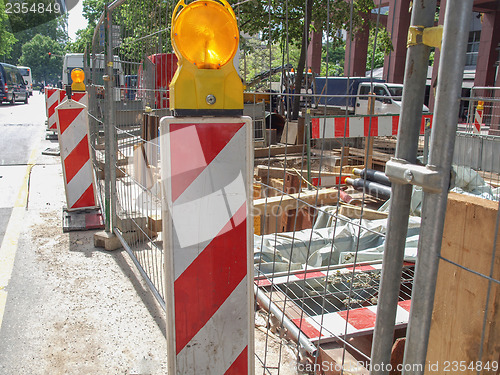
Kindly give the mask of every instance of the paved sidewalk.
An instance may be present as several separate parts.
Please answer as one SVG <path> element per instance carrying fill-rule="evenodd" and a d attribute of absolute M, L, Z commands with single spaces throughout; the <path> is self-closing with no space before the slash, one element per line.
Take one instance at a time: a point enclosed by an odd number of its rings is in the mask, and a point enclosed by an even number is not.
<path fill-rule="evenodd" d="M 56 144 L 42 139 L 36 154 L 36 163 L 31 172 L 28 208 L 23 213 L 12 275 L 6 289 L 7 299 L 0 334 L 0 375 L 73 374 L 166 374 L 166 355 L 164 314 L 124 251 L 107 252 L 93 247 L 93 231 L 62 233 L 62 208 L 65 202 L 60 159 L 52 156 L 42 156 L 41 151 Z"/>

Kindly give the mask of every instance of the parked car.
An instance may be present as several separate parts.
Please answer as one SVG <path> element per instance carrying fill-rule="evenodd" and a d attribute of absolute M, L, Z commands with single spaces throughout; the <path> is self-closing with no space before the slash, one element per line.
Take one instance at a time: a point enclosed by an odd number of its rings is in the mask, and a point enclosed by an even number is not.
<path fill-rule="evenodd" d="M 17 67 L 9 64 L 4 63 L 0 63 L 0 103 L 4 101 L 11 102 L 9 103 L 13 104 L 17 101 L 22 101 L 26 104 L 28 103 L 29 91 L 28 93 L 27 84 L 20 73 Z"/>

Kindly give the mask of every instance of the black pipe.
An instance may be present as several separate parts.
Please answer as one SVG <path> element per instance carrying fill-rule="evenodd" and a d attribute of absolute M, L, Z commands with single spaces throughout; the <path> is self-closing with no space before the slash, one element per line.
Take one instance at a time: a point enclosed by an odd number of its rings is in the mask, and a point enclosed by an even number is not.
<path fill-rule="evenodd" d="M 346 178 L 346 184 L 351 185 L 357 190 L 361 190 L 366 189 L 365 192 L 377 198 L 384 199 L 386 200 L 390 198 L 391 194 L 391 188 L 387 186 L 371 181 L 364 181 L 364 179 L 358 178 L 356 179 Z"/>
<path fill-rule="evenodd" d="M 355 168 L 353 171 L 354 174 L 364 178 L 366 173 L 366 179 L 370 181 L 376 182 L 383 185 L 390 186 L 391 186 L 391 183 L 389 179 L 385 174 L 386 173 L 378 171 L 371 169 L 359 169 Z"/>

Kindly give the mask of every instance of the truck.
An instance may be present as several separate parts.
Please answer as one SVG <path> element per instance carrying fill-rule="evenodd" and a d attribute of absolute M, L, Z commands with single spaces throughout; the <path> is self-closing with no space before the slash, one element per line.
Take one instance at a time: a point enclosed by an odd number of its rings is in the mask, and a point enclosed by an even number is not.
<path fill-rule="evenodd" d="M 366 77 L 315 77 L 315 103 L 319 106 L 324 106 L 347 110 L 349 114 L 364 115 L 368 115 L 368 109 L 369 93 L 376 95 L 374 109 L 374 114 L 400 114 L 403 88 L 403 84 L 388 83 L 381 79 Z M 424 105 L 422 111 L 427 112 L 430 110 Z M 329 94 L 329 98 L 324 96 Z"/>

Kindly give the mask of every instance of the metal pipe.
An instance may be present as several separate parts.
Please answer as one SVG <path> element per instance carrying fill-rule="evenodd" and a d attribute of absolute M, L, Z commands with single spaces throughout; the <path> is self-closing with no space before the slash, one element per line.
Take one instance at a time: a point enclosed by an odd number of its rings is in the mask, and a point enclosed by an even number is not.
<path fill-rule="evenodd" d="M 105 182 L 104 184 L 105 196 L 104 200 L 105 232 L 111 232 L 113 227 L 111 224 L 111 209 L 110 205 L 111 197 L 111 166 L 110 162 L 111 152 L 111 131 L 109 111 L 110 107 L 109 99 L 111 95 L 110 85 L 110 81 L 105 81 L 105 88 L 104 115 L 105 113 L 104 122 L 105 150 L 105 164 L 104 168 Z M 109 60 L 107 44 L 109 44 L 109 35 L 105 32 L 105 59 L 106 67 Z M 108 14 L 109 10 L 106 6 L 104 13 L 104 27 L 105 31 L 108 29 L 108 23 L 109 19 Z M 105 74 L 108 74 L 107 69 Z"/>
<path fill-rule="evenodd" d="M 256 299 L 259 305 L 275 316 L 283 327 L 287 330 L 288 334 L 304 348 L 309 354 L 315 358 L 318 354 L 318 350 L 316 346 L 307 338 L 305 334 L 301 332 L 299 328 L 266 296 L 264 292 L 259 290 L 258 286 L 254 284 L 254 291 Z"/>
<path fill-rule="evenodd" d="M 379 184 L 379 183 L 359 178 L 355 179 L 347 178 L 345 179 L 346 184 L 351 185 L 358 190 L 365 190 L 369 194 L 378 198 L 385 199 L 389 199 L 391 196 L 391 188 L 385 185 Z"/>
<path fill-rule="evenodd" d="M 412 185 L 392 184 L 391 202 L 388 220 L 388 227 L 383 258 L 383 266 L 379 293 L 378 306 L 372 349 L 372 375 L 388 375 L 393 342 L 395 322 L 404 255 L 412 190 Z M 407 53 L 399 132 L 395 156 L 415 165 L 417 158 L 418 142 L 423 103 L 424 99 L 430 48 L 422 43 L 414 46 L 410 46 Z M 423 0 L 413 2 L 411 26 L 429 27 L 433 26 L 436 7 L 436 0 Z"/>
<path fill-rule="evenodd" d="M 107 73 L 109 77 L 107 88 L 107 108 L 108 122 L 106 125 L 109 129 L 109 139 L 110 143 L 109 148 L 109 155 L 106 155 L 106 162 L 110 167 L 110 201 L 109 205 L 110 209 L 110 227 L 114 228 L 116 221 L 116 204 L 117 200 L 116 191 L 116 169 L 117 145 L 115 113 L 114 98 L 114 65 L 113 42 L 113 34 L 112 30 L 113 26 L 113 15 L 111 7 L 108 5 L 108 21 L 107 23 L 108 27 L 106 31 L 108 38 L 106 61 Z"/>
<path fill-rule="evenodd" d="M 412 371 L 404 371 L 405 375 L 424 374 L 435 291 L 446 209 L 457 124 L 456 118 L 459 111 L 459 99 L 461 92 L 461 79 L 465 63 L 468 34 L 468 27 L 472 10 L 473 0 L 458 1 L 447 1 L 442 47 L 438 74 L 439 78 L 436 94 L 436 104 L 434 118 L 434 124 L 431 135 L 431 146 L 428 164 L 436 166 L 442 175 L 441 182 L 442 192 L 437 194 L 425 193 L 423 202 L 421 226 L 415 277 L 412 295 L 412 303 L 404 359 L 404 364 L 414 364 L 418 366 L 410 366 Z"/>
<path fill-rule="evenodd" d="M 377 182 L 377 183 L 388 186 L 391 186 L 391 182 L 384 172 L 378 171 L 377 170 L 362 168 L 364 169 L 354 168 L 352 173 L 363 178 L 364 178 L 366 174 L 366 179 L 369 181 Z"/>

